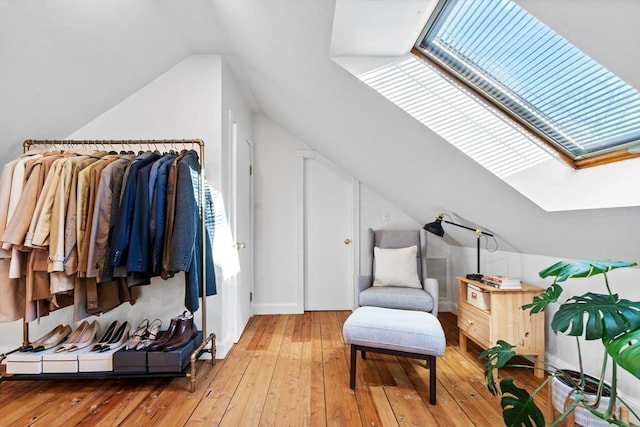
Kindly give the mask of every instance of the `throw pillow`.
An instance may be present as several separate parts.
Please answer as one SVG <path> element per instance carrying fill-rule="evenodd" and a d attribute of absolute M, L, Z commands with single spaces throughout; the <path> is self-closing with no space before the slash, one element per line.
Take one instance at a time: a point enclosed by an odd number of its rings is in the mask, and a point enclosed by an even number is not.
<path fill-rule="evenodd" d="M 404 248 L 390 249 L 374 247 L 375 271 L 373 286 L 390 286 L 422 288 L 417 272 L 417 246 L 413 246 Z"/>

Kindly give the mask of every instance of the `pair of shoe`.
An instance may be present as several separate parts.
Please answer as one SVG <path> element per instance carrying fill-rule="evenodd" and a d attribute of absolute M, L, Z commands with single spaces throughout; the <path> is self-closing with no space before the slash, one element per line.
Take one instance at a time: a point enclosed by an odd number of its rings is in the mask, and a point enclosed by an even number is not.
<path fill-rule="evenodd" d="M 162 323 L 160 319 L 156 319 L 150 323 L 148 319 L 144 319 L 138 326 L 130 338 L 126 345 L 126 350 L 141 350 L 145 349 L 155 342 L 158 333 Z"/>
<path fill-rule="evenodd" d="M 96 341 L 99 328 L 99 323 L 95 320 L 90 323 L 84 320 L 77 324 L 76 328 L 69 336 L 66 342 L 58 347 L 55 351 L 57 353 L 66 351 L 71 352 L 81 349 L 93 344 Z"/>
<path fill-rule="evenodd" d="M 169 327 L 162 337 L 159 339 L 148 348 L 149 351 L 173 351 L 183 347 L 197 334 L 197 328 L 193 320 L 193 315 L 183 313 L 183 315 L 172 318 Z"/>
<path fill-rule="evenodd" d="M 113 321 L 97 344 L 92 347 L 91 352 L 104 352 L 122 347 L 129 337 L 130 324 L 126 321 L 121 324 L 117 321 Z"/>
<path fill-rule="evenodd" d="M 59 324 L 53 329 L 38 339 L 34 341 L 29 345 L 23 347 L 20 351 L 23 352 L 40 352 L 54 347 L 58 345 L 68 337 L 72 330 L 69 325 L 63 325 Z"/>

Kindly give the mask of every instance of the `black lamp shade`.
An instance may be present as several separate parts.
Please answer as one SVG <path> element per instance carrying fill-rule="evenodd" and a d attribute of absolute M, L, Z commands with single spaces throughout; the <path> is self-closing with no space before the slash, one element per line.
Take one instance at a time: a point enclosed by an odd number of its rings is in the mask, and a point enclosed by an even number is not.
<path fill-rule="evenodd" d="M 438 236 L 443 237 L 444 235 L 444 230 L 442 226 L 442 220 L 438 218 L 433 222 L 424 225 L 423 229 Z"/>

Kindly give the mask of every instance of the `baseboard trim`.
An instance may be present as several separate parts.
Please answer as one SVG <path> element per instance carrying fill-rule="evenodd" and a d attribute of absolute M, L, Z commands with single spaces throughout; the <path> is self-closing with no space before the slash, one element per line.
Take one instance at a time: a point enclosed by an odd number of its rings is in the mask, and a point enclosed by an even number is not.
<path fill-rule="evenodd" d="M 233 344 L 232 340 L 228 338 L 222 340 L 216 339 L 216 359 L 224 359 L 230 350 Z M 211 358 L 209 353 L 205 353 L 207 357 L 202 357 L 210 359 Z"/>
<path fill-rule="evenodd" d="M 294 303 L 290 304 L 257 304 L 253 304 L 254 314 L 258 315 L 275 314 L 301 314 L 305 311 L 299 305 Z"/>
<path fill-rule="evenodd" d="M 453 312 L 455 308 L 453 303 L 449 300 L 440 300 L 438 306 L 438 311 L 441 312 Z"/>

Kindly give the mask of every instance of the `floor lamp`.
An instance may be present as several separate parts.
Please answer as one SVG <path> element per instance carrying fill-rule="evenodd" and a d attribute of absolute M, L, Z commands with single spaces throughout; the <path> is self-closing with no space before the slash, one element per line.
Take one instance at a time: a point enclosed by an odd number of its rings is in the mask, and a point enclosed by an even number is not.
<path fill-rule="evenodd" d="M 440 214 L 433 222 L 424 225 L 423 229 L 440 237 L 443 237 L 445 233 L 442 224 L 442 222 L 476 232 L 477 242 L 477 272 L 474 274 L 467 274 L 465 278 L 472 280 L 482 280 L 482 274 L 480 274 L 480 237 L 483 235 L 494 237 L 494 235 L 484 231 L 479 228 L 474 228 L 449 221 L 444 219 L 444 214 Z"/>

